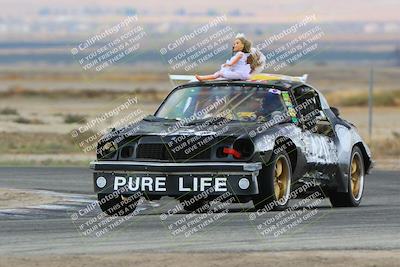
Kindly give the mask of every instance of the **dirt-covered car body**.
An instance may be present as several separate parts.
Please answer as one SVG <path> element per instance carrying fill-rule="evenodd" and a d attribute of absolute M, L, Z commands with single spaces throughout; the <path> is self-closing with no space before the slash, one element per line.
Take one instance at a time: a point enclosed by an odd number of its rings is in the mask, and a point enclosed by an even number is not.
<path fill-rule="evenodd" d="M 236 196 L 237 201 L 259 200 L 261 194 L 267 194 L 266 186 L 273 187 L 273 183 L 264 184 L 265 176 L 273 176 L 273 172 L 262 172 L 276 162 L 280 154 L 287 158 L 289 170 L 284 195 L 304 183 L 310 182 L 328 192 L 335 192 L 334 198 L 358 189 L 353 200 L 361 200 L 365 174 L 372 168 L 372 160 L 369 148 L 359 135 L 355 126 L 339 117 L 337 109 L 330 107 L 322 94 L 303 81 L 279 79 L 257 79 L 250 81 L 232 81 L 192 82 L 176 87 L 164 101 L 154 115 L 146 118 L 138 123 L 114 130 L 102 138 L 98 145 L 98 159 L 90 164 L 94 172 L 94 189 L 97 194 L 109 194 L 117 191 L 122 195 L 130 195 L 141 191 L 148 199 L 157 199 L 162 196 L 170 196 L 180 198 L 198 194 L 211 188 L 208 196 L 212 197 L 228 192 Z M 353 153 L 356 148 L 361 170 L 357 170 L 363 178 L 357 184 L 353 183 L 352 177 L 354 168 Z M 199 98 L 203 99 L 203 107 L 214 107 L 216 114 L 199 114 L 192 110 L 199 105 Z M 187 110 L 192 116 L 183 117 Z M 274 166 L 275 173 L 282 166 Z M 277 192 L 275 199 L 280 198 Z M 224 100 L 224 94 L 229 97 Z"/>

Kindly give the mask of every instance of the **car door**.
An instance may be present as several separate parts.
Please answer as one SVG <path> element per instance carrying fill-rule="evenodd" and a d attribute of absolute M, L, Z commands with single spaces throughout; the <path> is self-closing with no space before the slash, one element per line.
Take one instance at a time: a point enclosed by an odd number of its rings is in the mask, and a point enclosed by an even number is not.
<path fill-rule="evenodd" d="M 302 133 L 299 139 L 300 139 L 303 145 L 303 152 L 309 166 L 312 167 L 328 166 L 337 163 L 337 152 L 334 140 L 334 132 L 331 123 L 323 111 L 316 91 L 310 87 L 304 85 L 293 89 L 293 95 L 296 106 L 297 115 L 299 118 L 299 125 L 302 129 Z"/>

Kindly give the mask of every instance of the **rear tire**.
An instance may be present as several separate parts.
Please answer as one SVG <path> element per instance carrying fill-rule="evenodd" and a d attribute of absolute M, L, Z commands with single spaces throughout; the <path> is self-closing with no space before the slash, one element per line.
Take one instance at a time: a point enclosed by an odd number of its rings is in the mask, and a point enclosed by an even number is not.
<path fill-rule="evenodd" d="M 363 155 L 359 147 L 355 146 L 352 151 L 349 167 L 348 174 L 348 192 L 338 192 L 334 189 L 329 190 L 328 193 L 330 201 L 333 207 L 356 207 L 360 204 L 362 199 L 364 186 L 365 176 L 365 171 L 364 164 Z"/>
<path fill-rule="evenodd" d="M 138 200 L 140 199 L 133 199 L 133 196 L 127 196 L 125 197 L 121 195 L 116 196 L 112 194 L 98 194 L 98 202 L 101 209 L 104 212 L 108 215 L 111 216 L 115 215 L 120 216 L 125 216 L 132 213 L 136 208 Z"/>
<path fill-rule="evenodd" d="M 253 199 L 253 204 L 257 210 L 267 208 L 267 211 L 272 210 L 276 210 L 280 211 L 286 209 L 289 201 L 290 191 L 292 176 L 292 172 L 290 159 L 286 151 L 282 151 L 277 154 L 273 153 L 272 159 L 270 161 L 260 172 L 258 176 L 259 195 Z"/>

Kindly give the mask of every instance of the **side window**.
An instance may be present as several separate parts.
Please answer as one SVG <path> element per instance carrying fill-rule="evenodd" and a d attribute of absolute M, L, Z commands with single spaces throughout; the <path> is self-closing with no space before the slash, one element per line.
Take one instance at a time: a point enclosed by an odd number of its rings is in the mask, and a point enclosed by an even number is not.
<path fill-rule="evenodd" d="M 306 86 L 302 86 L 292 90 L 297 103 L 296 109 L 300 115 L 300 119 L 307 130 L 311 130 L 315 127 L 318 119 L 324 119 L 325 115 L 322 111 L 317 92 L 311 88 Z"/>

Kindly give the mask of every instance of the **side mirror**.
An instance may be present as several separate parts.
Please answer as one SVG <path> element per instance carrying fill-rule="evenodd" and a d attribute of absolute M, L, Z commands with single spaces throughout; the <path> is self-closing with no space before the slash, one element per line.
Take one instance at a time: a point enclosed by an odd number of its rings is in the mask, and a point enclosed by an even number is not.
<path fill-rule="evenodd" d="M 339 109 L 335 107 L 330 107 L 331 111 L 335 114 L 335 116 L 339 117 L 340 113 L 339 114 Z"/>

